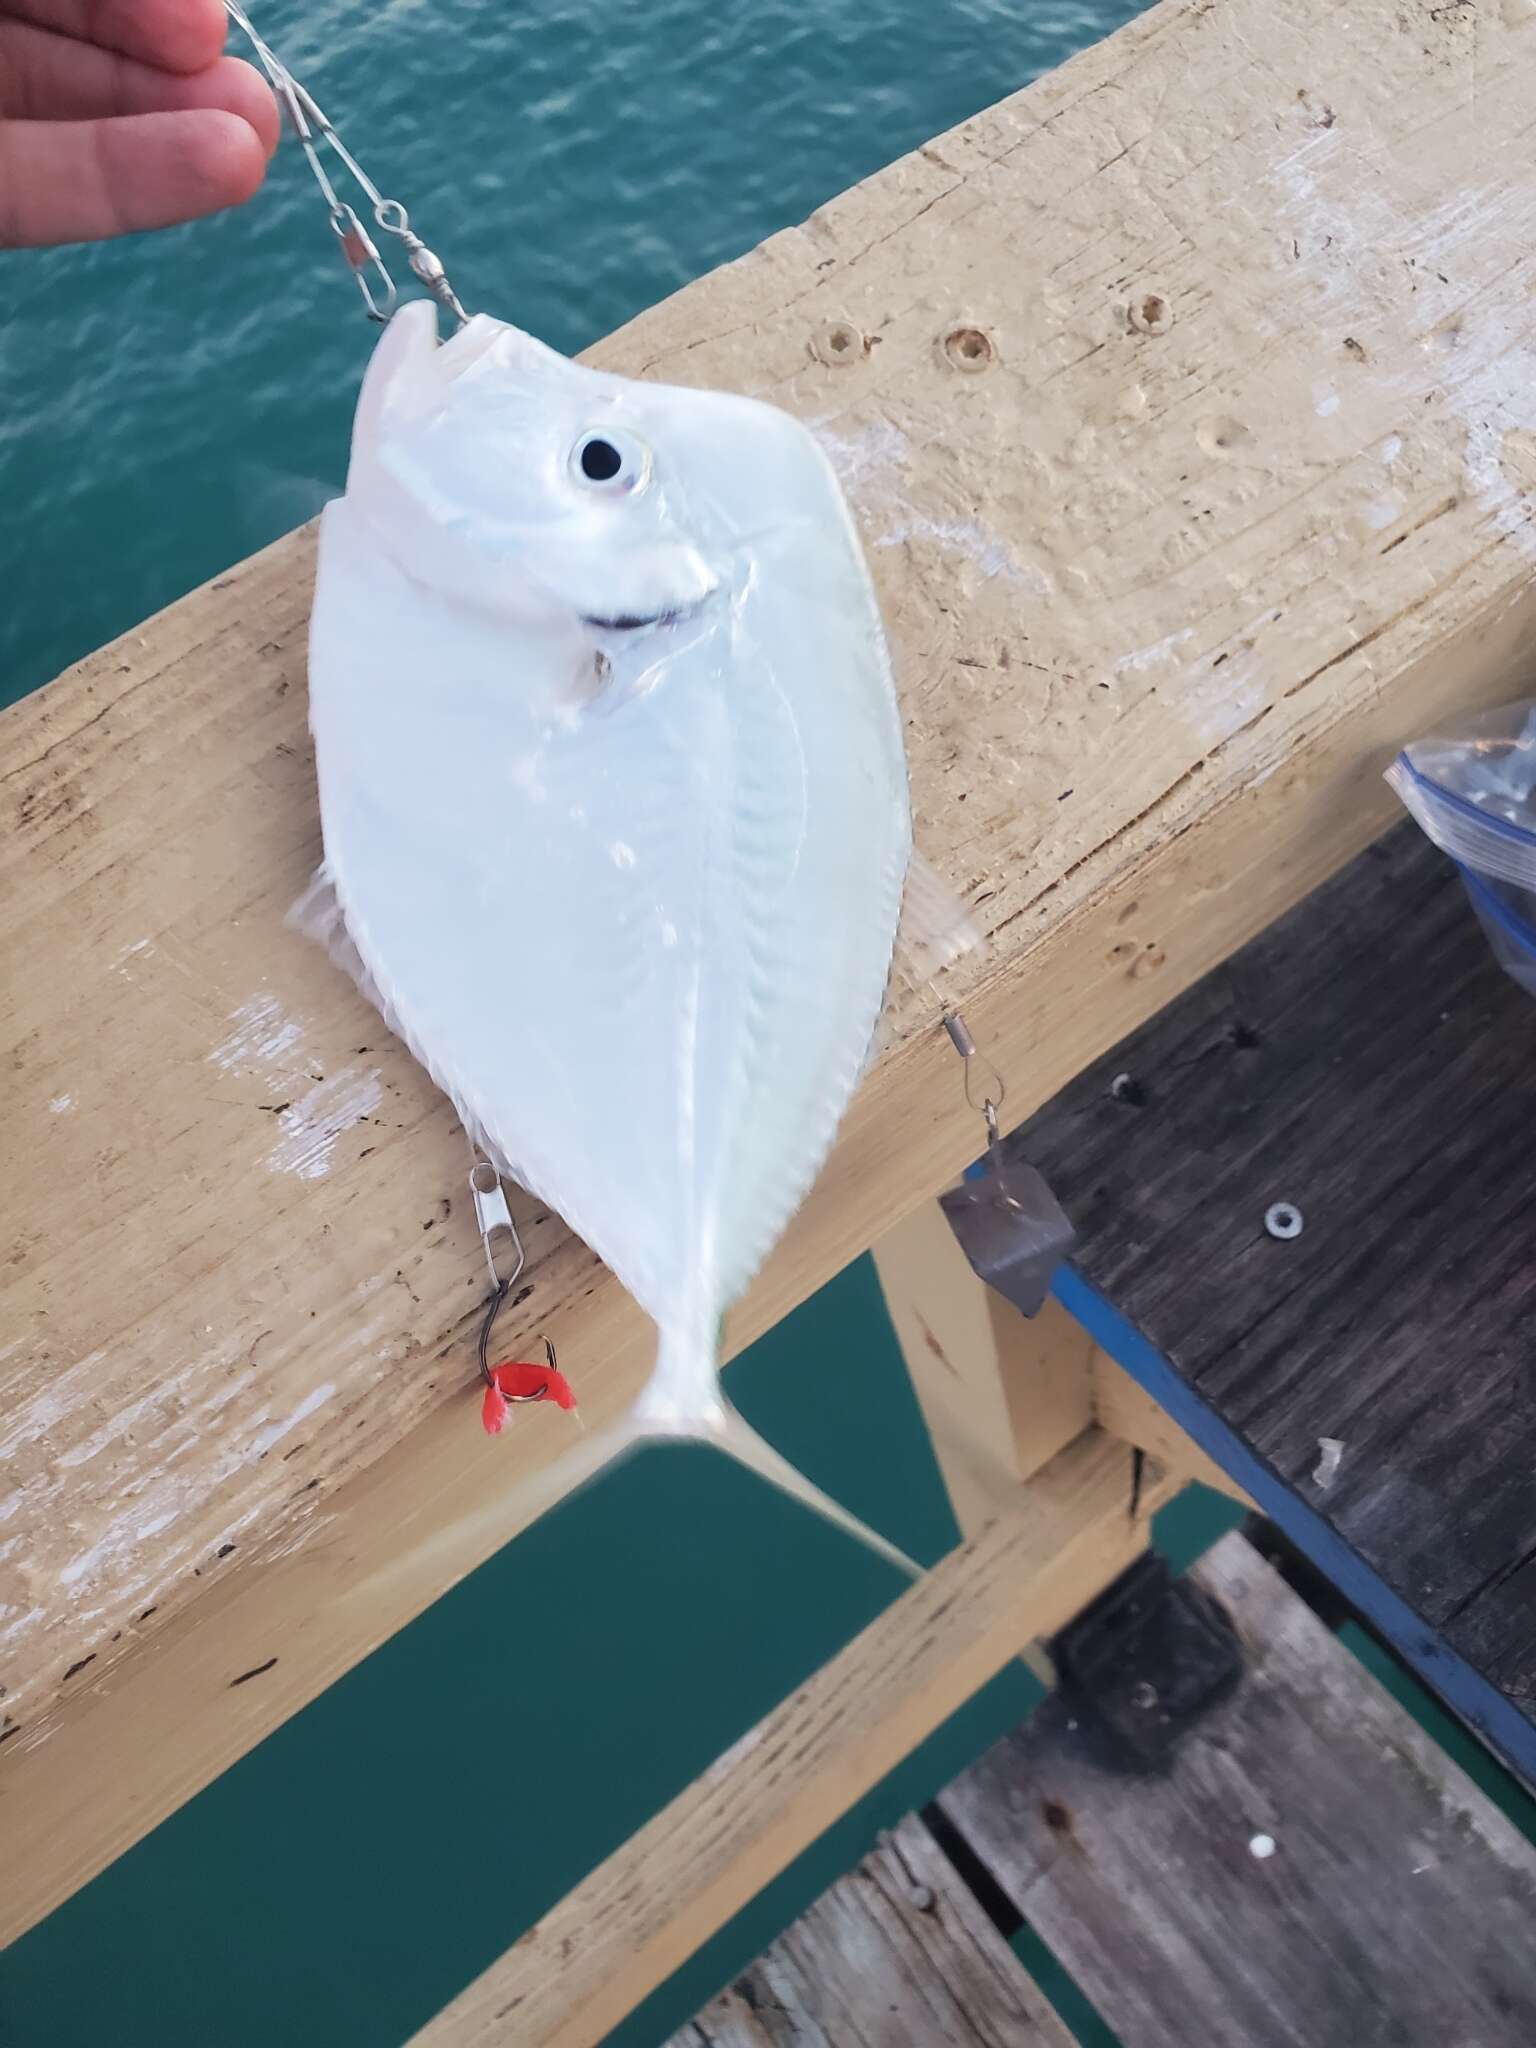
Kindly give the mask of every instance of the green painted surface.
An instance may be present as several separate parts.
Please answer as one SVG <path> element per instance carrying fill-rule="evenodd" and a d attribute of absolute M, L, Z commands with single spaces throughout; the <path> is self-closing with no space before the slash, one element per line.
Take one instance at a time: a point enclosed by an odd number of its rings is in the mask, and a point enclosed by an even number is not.
<path fill-rule="evenodd" d="M 891 1570 L 713 1453 L 690 1450 L 645 1452 L 544 1518 L 9 1951 L 1 1977 L 7 2048 L 123 2048 L 398 2042 L 902 1589 Z M 859 1262 L 740 1360 L 729 1376 L 742 1409 L 812 1475 L 925 1562 L 954 1542 L 954 1526 L 868 1261 Z M 651 2048 L 863 1853 L 876 1831 L 920 1803 L 1035 1704 L 1037 1683 L 1018 1665 L 992 1684 L 761 1897 L 613 2039 L 620 2048 Z M 1171 1555 L 1184 1562 L 1229 1522 L 1228 1504 L 1178 1503 L 1159 1520 Z"/>
<path fill-rule="evenodd" d="M 539 1914 L 901 1591 L 891 1570 L 715 1454 L 688 1449 L 644 1452 L 535 1525 L 24 1939 L 5 1959 L 7 2041 L 35 2048 L 98 2044 L 326 2044 L 398 2041 L 452 1995 Z M 732 1368 L 731 1388 L 745 1411 L 809 1471 L 924 1561 L 950 1546 L 954 1529 L 868 1263 L 860 1262 Z M 859 1853 L 876 1822 L 897 1818 L 1029 1707 L 1033 1686 L 1021 1669 L 989 1689 L 877 1799 L 759 1903 L 666 2002 L 667 2025 L 681 2018 Z M 467 1394 L 463 1427 L 479 1427 Z"/>
<path fill-rule="evenodd" d="M 397 2043 L 900 1589 L 885 1568 L 707 1452 L 639 1457 L 525 1534 L 11 1950 L 0 1965 L 0 2038 L 7 2048 L 305 2048 Z M 377 10 L 353 0 L 268 0 L 258 17 L 447 257 L 466 298 L 573 349 L 1131 17 L 1135 0 L 956 0 L 944 8 L 790 0 L 725 10 L 707 0 L 532 0 L 514 11 L 475 0 L 421 0 Z M 167 237 L 92 250 L 2 256 L 0 475 L 9 516 L 0 531 L 0 703 L 16 696 L 315 510 L 341 479 L 351 404 L 368 344 L 300 164 L 286 160 L 255 209 Z M 732 1388 L 749 1415 L 821 1482 L 922 1559 L 947 1548 L 953 1528 L 867 1264 L 858 1264 L 732 1369 Z M 920 1803 L 1034 1703 L 1035 1683 L 1017 1666 L 979 1696 L 762 1896 L 614 2038 L 621 2048 L 651 2048 L 861 1854 L 878 1828 Z M 1226 1525 L 1228 1508 L 1198 1494 L 1164 1514 L 1159 1535 L 1182 1564 Z M 1037 1947 L 1031 1959 L 1084 2043 L 1112 2047 L 1076 1988 Z"/>

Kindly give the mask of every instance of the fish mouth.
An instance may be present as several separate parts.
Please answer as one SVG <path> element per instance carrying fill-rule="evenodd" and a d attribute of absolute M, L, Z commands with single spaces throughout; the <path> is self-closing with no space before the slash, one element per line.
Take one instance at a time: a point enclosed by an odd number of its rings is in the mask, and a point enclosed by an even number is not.
<path fill-rule="evenodd" d="M 654 628 L 676 625 L 696 617 L 708 604 L 715 593 L 711 591 L 693 602 L 664 607 L 650 614 L 622 613 L 610 615 L 582 615 L 582 624 L 591 629 L 631 634 Z"/>

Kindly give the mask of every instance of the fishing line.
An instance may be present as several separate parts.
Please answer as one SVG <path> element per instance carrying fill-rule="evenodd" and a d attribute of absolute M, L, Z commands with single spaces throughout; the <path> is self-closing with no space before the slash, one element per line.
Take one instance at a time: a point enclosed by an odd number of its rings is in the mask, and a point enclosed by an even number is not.
<path fill-rule="evenodd" d="M 326 205 L 328 217 L 371 320 L 385 325 L 399 302 L 398 286 L 355 206 L 342 197 L 321 153 L 327 146 L 368 201 L 376 227 L 402 244 L 412 273 L 462 329 L 470 318 L 453 289 L 441 260 L 412 229 L 405 205 L 381 192 L 307 88 L 302 85 L 266 41 L 239 0 L 223 0 L 228 15 L 246 38 L 287 115 Z M 551 1399 L 574 1414 L 574 1399 L 557 1366 L 554 1345 L 546 1338 L 547 1366 L 511 1362 L 493 1366 L 488 1352 L 495 1324 L 527 1261 L 496 1167 L 476 1149 L 469 1184 L 492 1288 L 480 1328 L 477 1349 L 478 1369 L 486 1390 L 483 1417 L 488 1432 L 499 1434 L 508 1404 Z"/>
<path fill-rule="evenodd" d="M 367 199 L 377 228 L 403 244 L 411 271 L 462 329 L 470 319 L 452 287 L 441 260 L 412 229 L 405 205 L 383 195 L 313 97 L 269 46 L 239 0 L 223 0 L 228 15 L 245 36 L 285 110 L 325 202 L 331 226 L 359 288 L 369 319 L 386 324 L 399 301 L 399 292 L 389 268 L 355 207 L 341 197 L 326 167 L 319 145 L 327 144 Z"/>

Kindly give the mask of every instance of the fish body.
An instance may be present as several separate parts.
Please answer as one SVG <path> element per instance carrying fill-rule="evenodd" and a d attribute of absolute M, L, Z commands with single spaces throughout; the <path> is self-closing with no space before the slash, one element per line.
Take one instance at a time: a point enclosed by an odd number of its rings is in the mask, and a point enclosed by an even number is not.
<path fill-rule="evenodd" d="M 440 345 L 432 308 L 413 303 L 396 315 L 379 344 L 359 405 L 346 495 L 324 511 L 311 645 L 311 709 L 326 862 L 308 910 L 498 1166 L 556 1210 L 603 1260 L 658 1326 L 657 1366 L 622 1434 L 708 1437 L 845 1521 L 730 1410 L 719 1385 L 720 1322 L 783 1232 L 821 1167 L 868 1058 L 884 999 L 912 847 L 901 723 L 877 603 L 839 484 L 812 436 L 786 413 L 738 396 L 641 384 L 579 366 L 485 315 Z"/>

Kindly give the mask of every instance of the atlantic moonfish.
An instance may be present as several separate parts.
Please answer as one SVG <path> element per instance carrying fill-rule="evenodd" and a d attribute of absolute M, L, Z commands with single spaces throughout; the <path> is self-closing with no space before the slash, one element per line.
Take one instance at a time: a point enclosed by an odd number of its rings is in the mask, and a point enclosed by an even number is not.
<path fill-rule="evenodd" d="M 868 1060 L 885 996 L 913 851 L 902 728 L 877 601 L 838 481 L 812 434 L 783 411 L 736 395 L 644 384 L 576 365 L 515 328 L 483 315 L 440 344 L 432 306 L 420 301 L 397 312 L 379 343 L 359 400 L 346 493 L 323 512 L 309 670 L 325 861 L 300 917 L 350 969 L 498 1167 L 563 1217 L 655 1322 L 655 1371 L 627 1419 L 566 1455 L 589 1472 L 632 1442 L 679 1437 L 710 1441 L 900 1562 L 899 1554 L 814 1487 L 735 1412 L 719 1384 L 721 1320 L 780 1237 L 822 1165 Z M 930 870 L 915 870 L 920 974 L 968 941 L 963 915 Z"/>

